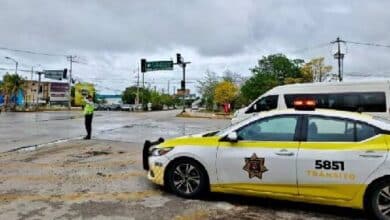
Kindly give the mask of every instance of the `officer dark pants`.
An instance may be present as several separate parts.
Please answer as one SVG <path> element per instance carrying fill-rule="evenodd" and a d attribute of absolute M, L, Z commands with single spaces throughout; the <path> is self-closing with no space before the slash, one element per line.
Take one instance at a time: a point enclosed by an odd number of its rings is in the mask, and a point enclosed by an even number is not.
<path fill-rule="evenodd" d="M 85 127 L 87 132 L 87 136 L 85 138 L 87 139 L 91 139 L 92 125 L 93 114 L 88 114 L 90 115 L 85 115 Z"/>

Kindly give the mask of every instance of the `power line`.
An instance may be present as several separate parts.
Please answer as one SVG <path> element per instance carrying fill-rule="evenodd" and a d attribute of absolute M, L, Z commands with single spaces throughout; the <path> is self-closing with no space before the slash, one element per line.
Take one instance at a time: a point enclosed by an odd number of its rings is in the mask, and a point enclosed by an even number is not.
<path fill-rule="evenodd" d="M 66 57 L 67 55 L 62 54 L 46 53 L 33 51 L 27 50 L 15 49 L 4 47 L 0 47 L 0 50 L 5 50 L 15 52 L 21 53 L 25 53 L 37 55 L 52 56 L 59 56 L 64 57 L 64 56 Z"/>
<path fill-rule="evenodd" d="M 386 45 L 375 43 L 369 43 L 359 42 L 349 41 L 345 41 L 345 42 L 353 44 L 361 45 L 370 46 L 379 47 L 383 47 L 390 48 L 390 45 Z"/>

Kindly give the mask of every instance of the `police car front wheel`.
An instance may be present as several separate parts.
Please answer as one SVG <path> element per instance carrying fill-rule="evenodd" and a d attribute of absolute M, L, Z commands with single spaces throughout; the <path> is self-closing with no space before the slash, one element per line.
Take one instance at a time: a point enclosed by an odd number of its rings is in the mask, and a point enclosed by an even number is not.
<path fill-rule="evenodd" d="M 390 178 L 386 178 L 378 182 L 369 189 L 368 196 L 366 206 L 365 208 L 370 212 L 370 215 L 376 219 L 386 220 L 390 220 Z"/>
<path fill-rule="evenodd" d="M 207 187 L 207 175 L 203 168 L 200 164 L 195 161 L 188 159 L 182 159 L 175 161 L 169 166 L 166 174 L 167 176 L 167 184 L 169 188 L 176 194 L 183 197 L 191 198 L 199 196 L 206 191 Z"/>

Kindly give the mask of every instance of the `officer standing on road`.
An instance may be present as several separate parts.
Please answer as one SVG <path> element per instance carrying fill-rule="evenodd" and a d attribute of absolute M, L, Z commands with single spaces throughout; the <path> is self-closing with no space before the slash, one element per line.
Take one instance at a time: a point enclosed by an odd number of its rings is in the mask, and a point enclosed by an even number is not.
<path fill-rule="evenodd" d="M 87 132 L 87 136 L 84 137 L 84 139 L 91 139 L 92 126 L 92 122 L 94 109 L 93 100 L 91 95 L 88 95 L 85 101 L 84 111 L 85 119 L 85 127 Z"/>

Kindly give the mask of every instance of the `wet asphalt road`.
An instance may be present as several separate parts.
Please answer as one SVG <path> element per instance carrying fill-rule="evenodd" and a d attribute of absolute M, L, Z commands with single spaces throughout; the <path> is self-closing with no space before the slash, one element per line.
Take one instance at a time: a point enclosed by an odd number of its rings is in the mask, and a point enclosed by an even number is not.
<path fill-rule="evenodd" d="M 45 145 L 37 150 L 0 153 L 0 219 L 364 219 L 364 213 L 358 210 L 248 197 L 219 194 L 211 194 L 201 200 L 187 200 L 177 197 L 150 183 L 141 167 L 141 146 L 145 139 L 156 139 L 160 137 L 172 137 L 225 127 L 230 121 L 223 120 L 176 118 L 177 111 L 139 113 L 117 112 L 96 112 L 94 122 L 94 139 L 90 141 L 77 140 L 84 134 L 83 119 L 79 112 L 8 113 L 0 115 L 0 132 L 1 136 L 0 151 L 4 152 L 13 148 L 51 142 L 64 139 L 69 141 Z"/>
<path fill-rule="evenodd" d="M 108 112 L 101 111 L 95 112 L 93 122 L 93 138 L 97 139 L 112 140 L 141 143 L 146 139 L 156 139 L 160 137 L 172 137 L 201 132 L 205 130 L 212 130 L 227 126 L 230 122 L 226 120 L 190 119 L 184 119 L 175 117 L 180 111 L 173 111 L 151 112 L 145 113 L 123 112 Z M 82 113 L 77 111 L 68 112 L 65 111 L 61 112 L 18 113 L 0 113 L 0 152 L 4 152 L 16 148 L 48 143 L 61 140 L 74 139 L 79 139 L 85 135 L 84 124 L 84 119 Z"/>

